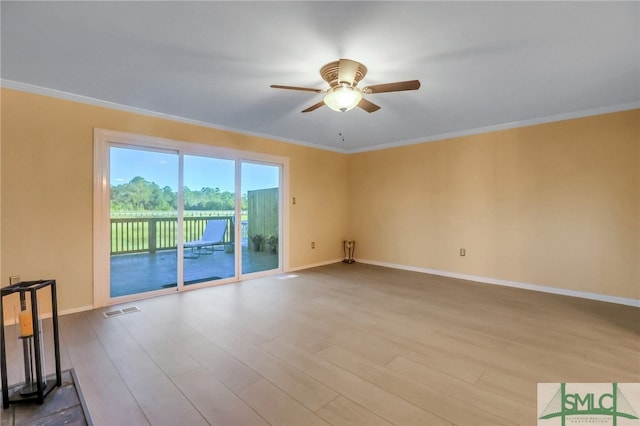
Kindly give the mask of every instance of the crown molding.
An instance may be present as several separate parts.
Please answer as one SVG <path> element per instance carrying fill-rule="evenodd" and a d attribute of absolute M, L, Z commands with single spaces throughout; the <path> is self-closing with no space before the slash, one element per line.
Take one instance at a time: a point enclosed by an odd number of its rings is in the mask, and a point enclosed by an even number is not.
<path fill-rule="evenodd" d="M 498 131 L 549 123 L 562 121 L 630 110 L 640 109 L 640 102 L 634 102 L 623 104 L 596 108 L 529 119 L 488 126 L 465 130 L 439 134 L 424 138 L 419 138 L 378 145 L 360 149 L 346 150 L 347 153 L 357 153 L 388 149 L 404 146 L 437 141 Z"/>
<path fill-rule="evenodd" d="M 132 113 L 174 121 L 182 123 L 241 134 L 256 137 L 323 150 L 341 153 L 346 153 L 346 150 L 285 138 L 223 126 L 213 123 L 181 117 L 136 107 L 129 106 L 99 99 L 29 84 L 5 79 L 0 79 L 0 87 L 56 98 L 101 107 Z"/>
<path fill-rule="evenodd" d="M 249 136 L 257 137 L 328 151 L 346 154 L 353 154 L 394 148 L 431 142 L 498 131 L 581 118 L 636 109 L 640 109 L 640 101 L 629 103 L 596 108 L 529 119 L 470 129 L 439 134 L 426 137 L 411 139 L 361 148 L 352 149 L 336 148 L 254 132 L 224 126 L 216 124 L 158 112 L 116 103 L 62 91 L 10 80 L 0 79 L 0 86 L 11 89 L 102 107 L 174 121 L 219 130 L 242 134 Z"/>

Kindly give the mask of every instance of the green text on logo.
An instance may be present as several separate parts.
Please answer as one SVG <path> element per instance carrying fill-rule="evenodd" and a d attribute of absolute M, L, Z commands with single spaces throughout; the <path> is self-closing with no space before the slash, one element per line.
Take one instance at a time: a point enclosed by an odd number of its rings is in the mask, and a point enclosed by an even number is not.
<path fill-rule="evenodd" d="M 617 418 L 621 417 L 629 419 L 638 419 L 638 417 L 628 401 L 619 389 L 617 383 L 612 383 L 612 391 L 599 393 L 593 392 L 579 392 L 567 393 L 565 383 L 561 383 L 559 388 L 540 416 L 541 420 L 560 417 L 562 426 L 564 426 L 566 418 L 570 416 L 608 416 L 612 417 L 613 425 L 617 426 Z"/>

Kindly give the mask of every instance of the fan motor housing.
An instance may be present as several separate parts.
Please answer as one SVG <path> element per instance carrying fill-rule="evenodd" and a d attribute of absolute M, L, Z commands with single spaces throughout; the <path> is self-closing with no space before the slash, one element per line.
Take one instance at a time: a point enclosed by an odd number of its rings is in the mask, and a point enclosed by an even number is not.
<path fill-rule="evenodd" d="M 320 75 L 330 86 L 332 88 L 339 86 L 340 82 L 338 81 L 339 61 L 334 61 L 323 66 L 320 70 Z M 358 62 L 358 66 L 352 87 L 355 87 L 361 79 L 365 77 L 367 70 L 366 66 Z"/>

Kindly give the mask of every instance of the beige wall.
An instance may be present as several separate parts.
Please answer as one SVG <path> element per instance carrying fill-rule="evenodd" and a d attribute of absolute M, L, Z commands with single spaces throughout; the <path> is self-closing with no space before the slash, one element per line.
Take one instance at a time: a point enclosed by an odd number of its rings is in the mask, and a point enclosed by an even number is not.
<path fill-rule="evenodd" d="M 342 241 L 347 235 L 348 214 L 347 189 L 344 184 L 347 175 L 348 157 L 342 154 L 193 125 L 42 96 L 3 88 L 1 100 L 2 137 L 1 170 L 2 217 L 1 230 L 1 284 L 6 286 L 10 275 L 19 274 L 23 279 L 56 278 L 59 289 L 59 306 L 61 310 L 79 309 L 93 304 L 92 273 L 93 129 L 100 128 L 194 142 L 288 157 L 290 168 L 290 195 L 296 197 L 298 204 L 290 206 L 289 250 L 285 251 L 292 269 L 342 258 Z M 309 243 L 316 240 L 317 248 L 312 251 Z"/>
<path fill-rule="evenodd" d="M 540 285 L 640 300 L 640 110 L 630 111 L 526 127 L 397 148 L 356 154 L 349 158 L 350 206 L 350 234 L 357 242 L 357 257 L 377 262 Z M 459 248 L 466 248 L 466 257 L 459 256 Z"/>
<path fill-rule="evenodd" d="M 92 254 L 93 128 L 100 128 L 201 143 L 288 157 L 290 161 L 290 195 L 298 200 L 290 209 L 289 266 L 294 269 L 342 258 L 342 239 L 351 237 L 357 241 L 356 257 L 384 263 L 492 278 L 635 299 L 640 297 L 640 110 L 617 113 L 351 155 L 347 155 L 6 89 L 1 90 L 1 207 L 0 282 L 6 286 L 9 275 L 20 274 L 24 280 L 51 277 L 58 279 L 61 310 L 79 309 L 92 304 Z M 467 248 L 467 257 L 459 257 L 458 248 Z M 309 242 L 315 241 L 318 247 L 311 251 Z"/>

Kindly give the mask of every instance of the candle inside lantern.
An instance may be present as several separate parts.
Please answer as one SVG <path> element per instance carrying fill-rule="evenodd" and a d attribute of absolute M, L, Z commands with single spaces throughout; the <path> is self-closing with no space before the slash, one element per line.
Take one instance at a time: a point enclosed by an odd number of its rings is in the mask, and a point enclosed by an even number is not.
<path fill-rule="evenodd" d="M 30 310 L 21 310 L 19 314 L 19 319 L 20 333 L 21 337 L 28 337 L 33 335 L 33 329 L 32 316 Z"/>

